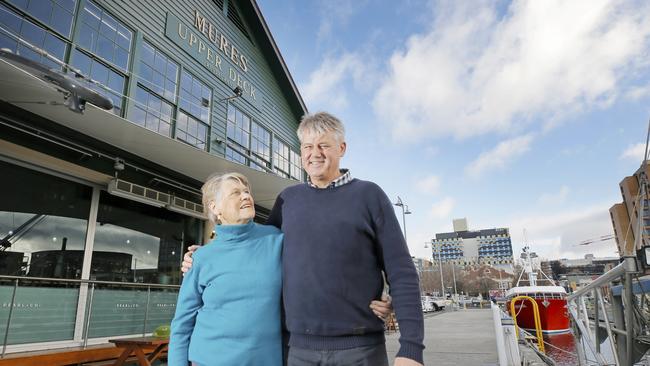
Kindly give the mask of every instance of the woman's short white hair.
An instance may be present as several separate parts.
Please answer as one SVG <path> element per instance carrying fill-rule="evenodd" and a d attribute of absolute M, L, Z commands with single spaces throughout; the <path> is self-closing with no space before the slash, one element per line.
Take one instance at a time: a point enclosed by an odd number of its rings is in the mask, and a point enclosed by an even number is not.
<path fill-rule="evenodd" d="M 297 134 L 300 141 L 302 142 L 305 134 L 313 134 L 320 135 L 329 132 L 334 132 L 336 138 L 339 143 L 343 143 L 345 140 L 345 129 L 341 121 L 334 116 L 326 112 L 318 112 L 314 114 L 307 114 L 302 117 L 300 124 L 297 130 Z"/>
<path fill-rule="evenodd" d="M 244 185 L 250 190 L 251 188 L 248 180 L 244 175 L 234 172 L 222 174 L 218 173 L 212 174 L 206 181 L 202 187 L 202 200 L 204 211 L 212 224 L 218 224 L 218 219 L 214 213 L 210 210 L 209 206 L 211 202 L 219 203 L 222 196 L 223 183 L 229 180 L 236 181 Z"/>

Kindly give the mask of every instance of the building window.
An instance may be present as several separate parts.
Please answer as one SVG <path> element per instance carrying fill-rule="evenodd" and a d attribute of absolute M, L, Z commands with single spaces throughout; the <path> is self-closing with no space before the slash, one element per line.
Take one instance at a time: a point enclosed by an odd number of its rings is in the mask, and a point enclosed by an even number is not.
<path fill-rule="evenodd" d="M 4 6 L 0 4 L 0 26 L 29 43 L 46 51 L 52 56 L 61 61 L 64 60 L 67 43 L 41 27 L 18 15 Z M 35 51 L 19 42 L 14 38 L 0 31 L 0 48 L 6 48 L 11 50 L 15 53 L 45 65 L 60 70 L 61 66 L 48 58 L 36 53 Z"/>
<path fill-rule="evenodd" d="M 175 285 L 180 283 L 181 277 L 178 266 L 189 242 L 196 242 L 200 240 L 200 220 L 112 195 L 102 190 L 100 195 L 91 267 L 90 279 L 129 283 L 133 282 Z M 151 332 L 161 324 L 168 324 L 172 318 L 178 290 L 152 287 L 150 291 L 143 287 L 139 288 L 100 284 L 95 287 L 93 298 L 93 315 L 89 320 L 88 333 L 90 338 L 124 335 L 142 332 Z M 146 329 L 142 329 L 145 317 L 148 319 Z"/>
<path fill-rule="evenodd" d="M 141 57 L 139 71 L 139 75 L 143 84 L 151 90 L 173 103 L 175 102 L 178 73 L 178 65 L 161 52 L 145 41 L 142 45 L 141 52 Z"/>
<path fill-rule="evenodd" d="M 121 23 L 90 1 L 86 1 L 81 18 L 81 23 L 79 31 L 78 44 L 107 61 L 115 65 L 123 70 L 127 70 L 133 33 Z"/>
<path fill-rule="evenodd" d="M 76 0 L 10 0 L 9 2 L 55 30 L 69 39 L 70 37 L 73 15 L 76 4 Z"/>
<path fill-rule="evenodd" d="M 207 125 L 179 110 L 178 115 L 176 129 L 176 138 L 200 149 L 205 150 L 207 145 L 206 143 L 208 136 L 208 131 L 209 129 Z"/>
<path fill-rule="evenodd" d="M 123 96 L 125 85 L 125 77 L 112 69 L 106 66 L 99 61 L 87 55 L 81 51 L 75 48 L 71 61 L 71 65 L 79 70 L 86 76 L 100 83 L 104 86 L 102 87 L 90 82 L 88 86 L 103 95 L 112 100 L 114 107 L 111 112 L 119 116 L 122 112 Z"/>
<path fill-rule="evenodd" d="M 263 168 L 270 169 L 271 152 L 271 133 L 259 124 L 253 121 L 251 125 L 251 157 L 254 162 L 251 166 L 259 170 L 267 171 Z"/>
<path fill-rule="evenodd" d="M 135 100 L 131 114 L 130 120 L 134 123 L 165 136 L 171 137 L 171 130 L 173 106 L 155 95 L 138 86 L 136 91 Z"/>
<path fill-rule="evenodd" d="M 233 161 L 239 163 L 243 165 L 248 165 L 248 160 L 246 156 L 233 148 L 231 146 L 227 146 L 226 149 L 225 156 L 228 160 Z"/>
<path fill-rule="evenodd" d="M 0 161 L 0 171 L 4 172 L 0 186 L 0 201 L 2 205 L 0 212 L 0 248 L 0 274 L 9 276 L 42 277 L 61 279 L 81 279 L 92 192 L 91 187 Z M 16 293 L 16 303 L 33 304 L 32 307 L 17 308 L 11 322 L 7 341 L 8 345 L 26 343 L 69 340 L 73 338 L 79 287 L 55 281 L 21 282 Z M 14 286 L 13 280 L 0 280 L 0 298 L 5 305 L 10 302 Z M 44 331 L 43 324 L 56 324 L 56 331 Z M 4 306 L 1 315 L 6 319 L 8 307 Z M 5 319 L 0 328 L 4 334 L 6 323 Z"/>
<path fill-rule="evenodd" d="M 290 178 L 290 150 L 287 144 L 286 144 L 274 136 L 273 143 L 273 149 L 274 171 L 279 175 L 286 178 Z"/>
<path fill-rule="evenodd" d="M 226 151 L 226 158 L 233 161 L 249 166 L 257 170 L 266 172 L 270 168 L 271 150 L 271 132 L 255 121 L 231 103 L 228 108 L 226 136 L 227 134 L 228 144 Z"/>
<path fill-rule="evenodd" d="M 227 127 L 226 135 L 228 139 L 234 142 L 245 149 L 249 149 L 251 121 L 250 117 L 231 104 L 228 105 Z"/>
<path fill-rule="evenodd" d="M 296 153 L 295 151 L 291 150 L 290 153 L 290 173 L 292 178 L 297 180 L 302 181 L 302 167 L 301 163 L 300 154 Z"/>
<path fill-rule="evenodd" d="M 183 70 L 181 74 L 180 90 L 179 95 L 179 106 L 187 112 L 202 121 L 209 124 L 210 112 L 209 108 L 212 98 L 212 90 L 206 85 L 187 71 Z"/>

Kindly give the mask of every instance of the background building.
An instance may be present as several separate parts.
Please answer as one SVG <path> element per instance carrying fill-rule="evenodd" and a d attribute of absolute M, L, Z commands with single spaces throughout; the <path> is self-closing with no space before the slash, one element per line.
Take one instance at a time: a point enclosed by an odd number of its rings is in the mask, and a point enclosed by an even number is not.
<path fill-rule="evenodd" d="M 455 231 L 446 233 L 437 233 L 432 241 L 432 254 L 435 264 L 439 256 L 442 263 L 451 263 L 462 266 L 481 264 L 486 264 L 506 270 L 511 273 L 513 272 L 513 256 L 511 239 L 507 228 L 498 228 L 478 230 L 468 230 L 467 219 L 457 219 L 453 221 Z"/>
<path fill-rule="evenodd" d="M 583 286 L 590 283 L 596 278 L 613 268 L 620 263 L 620 258 L 614 257 L 604 257 L 598 258 L 591 254 L 587 254 L 583 259 L 561 259 L 541 262 L 541 267 L 543 272 L 558 283 L 574 291 Z"/>
<path fill-rule="evenodd" d="M 613 205 L 609 210 L 615 235 L 616 242 L 618 250 L 620 256 L 628 255 L 634 255 L 644 247 L 650 245 L 650 207 L 648 193 L 648 187 L 646 187 L 646 197 L 640 197 L 640 185 L 642 181 L 642 174 L 646 177 L 650 177 L 650 163 L 646 163 L 644 169 L 640 168 L 631 176 L 625 177 L 619 184 L 623 202 Z M 639 218 L 641 218 L 641 226 L 639 229 Z M 640 235 L 642 240 L 637 241 Z"/>
<path fill-rule="evenodd" d="M 0 334 L 5 334 L 10 308 L 14 308 L 7 339 L 7 352 L 79 346 L 87 336 L 90 344 L 106 342 L 109 337 L 143 334 L 171 321 L 181 278 L 179 267 L 187 245 L 207 242 L 213 229 L 202 212 L 200 186 L 211 173 L 240 172 L 249 177 L 256 202 L 257 221 L 265 220 L 280 190 L 304 180 L 295 131 L 306 107 L 255 0 L 118 1 L 98 0 L 0 0 L 0 47 L 66 74 L 113 101 L 113 109 L 105 110 L 89 103 L 83 109 L 75 108 L 73 94 L 66 94 L 28 67 L 10 57 L 0 57 L 0 269 Z M 19 284 L 11 304 L 16 279 Z"/>

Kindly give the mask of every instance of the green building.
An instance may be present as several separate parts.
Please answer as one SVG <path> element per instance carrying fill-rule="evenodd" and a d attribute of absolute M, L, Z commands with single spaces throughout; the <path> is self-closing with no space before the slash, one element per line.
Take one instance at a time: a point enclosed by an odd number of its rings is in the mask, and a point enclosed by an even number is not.
<path fill-rule="evenodd" d="M 182 256 L 190 244 L 207 242 L 213 229 L 202 212 L 200 186 L 213 172 L 241 172 L 251 179 L 258 221 L 264 221 L 281 189 L 305 180 L 295 130 L 306 107 L 255 0 L 116 1 L 102 0 L 0 0 L 0 47 L 67 74 L 113 101 L 113 109 L 105 110 L 89 103 L 75 111 L 65 90 L 6 57 L 0 57 L 0 340 L 3 353 L 103 343 L 114 336 L 141 335 L 171 321 L 175 307 Z"/>

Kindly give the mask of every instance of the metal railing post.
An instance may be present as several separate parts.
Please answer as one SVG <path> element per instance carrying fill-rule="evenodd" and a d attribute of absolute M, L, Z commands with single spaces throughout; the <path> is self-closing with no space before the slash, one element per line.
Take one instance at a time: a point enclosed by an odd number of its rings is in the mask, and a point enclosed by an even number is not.
<path fill-rule="evenodd" d="M 580 305 L 580 310 L 579 310 L 582 315 L 582 320 L 584 324 L 585 328 L 589 333 L 590 337 L 592 336 L 591 332 L 589 319 L 584 299 L 584 295 L 579 297 Z"/>
<path fill-rule="evenodd" d="M 633 348 L 635 336 L 634 325 L 634 307 L 633 282 L 633 275 L 636 271 L 636 257 L 625 256 L 623 264 L 625 265 L 624 290 L 622 294 L 624 298 L 623 304 L 624 304 L 625 327 L 626 335 L 626 361 L 628 365 L 632 365 L 634 358 Z"/>
<path fill-rule="evenodd" d="M 598 305 L 599 305 L 602 312 L 608 337 L 613 354 L 614 358 L 615 365 L 618 366 L 620 365 L 617 351 L 616 344 L 609 320 L 609 316 L 607 314 L 600 288 L 596 288 L 596 292 L 598 295 L 599 301 Z"/>
<path fill-rule="evenodd" d="M 149 310 L 151 287 L 149 286 L 147 286 L 147 300 L 145 310 L 144 320 L 143 325 L 142 336 L 144 337 L 146 333 L 146 328 L 148 317 L 148 310 Z"/>
<path fill-rule="evenodd" d="M 0 358 L 4 358 L 4 357 L 6 350 L 8 339 L 9 332 L 12 316 L 13 310 L 15 306 L 15 298 L 17 290 L 19 279 L 16 279 L 14 285 L 11 301 L 9 311 L 6 327 L 3 344 L 3 348 L 2 353 L 0 356 Z"/>
<path fill-rule="evenodd" d="M 600 331 L 600 322 L 599 307 L 600 299 L 599 294 L 597 290 L 599 289 L 595 288 L 593 289 L 594 307 L 594 317 L 595 321 L 594 336 L 596 343 L 596 350 L 599 354 L 601 352 L 599 339 Z"/>
<path fill-rule="evenodd" d="M 586 344 L 594 355 L 596 359 L 597 365 L 608 365 L 601 354 L 597 352 L 594 346 L 594 342 L 591 337 L 590 330 L 586 328 L 585 324 L 579 320 L 579 316 L 577 307 L 574 301 L 572 300 L 568 307 L 570 312 L 572 316 L 577 321 L 575 323 L 579 330 L 582 336 L 579 342 L 581 344 Z"/>
<path fill-rule="evenodd" d="M 500 366 L 508 366 L 508 360 L 506 354 L 506 348 L 505 343 L 504 330 L 501 321 L 501 312 L 498 306 L 492 303 L 491 304 L 491 308 L 495 331 L 498 357 L 499 363 Z"/>
<path fill-rule="evenodd" d="M 633 365 L 634 356 L 633 352 L 634 338 L 634 313 L 632 279 L 632 273 L 629 272 L 625 274 L 624 298 L 626 343 L 626 365 Z"/>
<path fill-rule="evenodd" d="M 88 310 L 85 321 L 86 321 L 84 332 L 84 337 L 83 348 L 85 349 L 87 346 L 87 344 L 89 336 L 89 332 L 90 320 L 92 312 L 92 305 L 95 287 L 95 283 L 92 283 L 88 302 L 89 300 Z"/>

